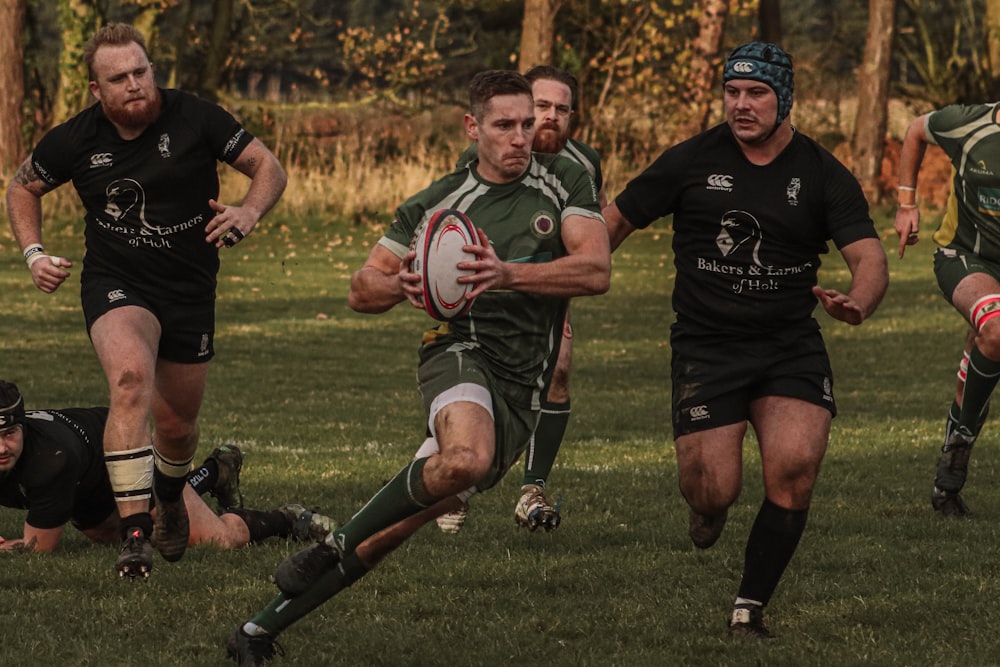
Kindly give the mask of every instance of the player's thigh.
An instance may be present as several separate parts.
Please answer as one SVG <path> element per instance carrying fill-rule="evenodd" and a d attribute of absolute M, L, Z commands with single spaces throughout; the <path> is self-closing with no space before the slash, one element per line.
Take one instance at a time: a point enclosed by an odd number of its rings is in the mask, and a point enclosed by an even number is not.
<path fill-rule="evenodd" d="M 735 423 L 680 435 L 675 438 L 679 482 L 682 493 L 689 503 L 703 509 L 727 507 L 738 497 L 742 483 L 742 447 L 747 428 L 747 421 Z"/>
<path fill-rule="evenodd" d="M 151 385 L 155 366 L 160 328 L 158 320 L 152 312 L 140 306 L 125 306 L 108 311 L 99 317 L 90 328 L 90 335 L 93 347 L 113 389 L 122 386 L 123 376 Z"/>
<path fill-rule="evenodd" d="M 969 320 L 971 307 L 984 296 L 1000 294 L 1000 264 L 984 260 L 975 254 L 961 249 L 948 247 L 938 249 L 934 256 L 934 273 L 941 292 L 963 317 Z"/>
<path fill-rule="evenodd" d="M 832 415 L 828 408 L 813 402 L 785 396 L 765 396 L 754 400 L 751 406 L 751 420 L 757 436 L 761 453 L 765 489 L 769 500 L 787 509 L 803 509 L 807 507 L 828 445 Z"/>

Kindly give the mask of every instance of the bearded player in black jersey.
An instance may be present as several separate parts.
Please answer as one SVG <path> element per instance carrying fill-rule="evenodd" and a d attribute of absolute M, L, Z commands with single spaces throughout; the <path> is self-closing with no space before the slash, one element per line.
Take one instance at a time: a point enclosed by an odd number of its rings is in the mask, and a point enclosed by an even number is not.
<path fill-rule="evenodd" d="M 279 199 L 286 183 L 286 174 L 273 154 L 221 107 L 180 91 L 157 88 L 143 35 L 130 25 L 111 24 L 99 29 L 83 50 L 90 90 L 98 102 L 46 134 L 17 172 L 7 192 L 7 207 L 13 233 L 23 252 L 35 285 L 44 292 L 53 292 L 69 277 L 74 261 L 47 252 L 42 245 L 41 197 L 71 180 L 86 210 L 86 251 L 81 278 L 82 305 L 90 338 L 109 383 L 110 409 L 102 447 L 122 525 L 122 550 L 115 567 L 123 577 L 141 576 L 152 567 L 152 542 L 168 562 L 180 559 L 188 542 L 189 524 L 182 494 L 198 441 L 198 416 L 206 384 L 208 361 L 214 356 L 215 294 L 220 249 L 240 242 Z M 220 204 L 217 162 L 224 161 L 251 179 L 241 205 Z M 154 520 L 149 511 L 152 496 L 159 510 Z"/>
<path fill-rule="evenodd" d="M 107 407 L 79 407 L 49 410 L 26 410 L 22 395 L 15 384 L 0 380 L 0 506 L 27 510 L 22 538 L 0 538 L 0 551 L 53 552 L 68 522 L 90 539 L 99 543 L 115 543 L 120 535 L 120 521 L 101 445 L 108 413 Z M 243 458 L 238 446 L 224 445 L 214 450 L 204 463 L 189 474 L 183 491 L 190 520 L 189 544 L 210 543 L 222 548 L 234 549 L 275 536 L 303 541 L 324 539 L 334 525 L 328 517 L 297 504 L 287 504 L 270 511 L 245 510 L 238 482 Z M 218 501 L 221 514 L 216 514 L 199 496 L 208 492 Z M 149 569 L 139 574 L 148 577 Z"/>
<path fill-rule="evenodd" d="M 835 408 L 831 367 L 813 310 L 818 303 L 835 319 L 857 326 L 873 313 L 888 286 L 887 260 L 860 187 L 849 171 L 817 143 L 797 132 L 789 120 L 794 90 L 791 58 L 776 45 L 754 42 L 736 48 L 726 61 L 723 78 L 726 122 L 665 151 L 652 165 L 634 179 L 604 212 L 614 249 L 631 233 L 673 213 L 673 247 L 677 272 L 672 301 L 677 316 L 671 330 L 673 425 L 680 489 L 690 508 L 689 534 L 696 547 L 709 548 L 720 536 L 729 511 L 742 487 L 742 446 L 748 423 L 753 426 L 760 448 L 766 497 L 747 540 L 742 580 L 728 627 L 732 637 L 769 638 L 762 615 L 804 531 L 813 488 L 828 441 Z M 817 286 L 817 270 L 831 240 L 845 260 L 853 279 L 846 293 Z"/>

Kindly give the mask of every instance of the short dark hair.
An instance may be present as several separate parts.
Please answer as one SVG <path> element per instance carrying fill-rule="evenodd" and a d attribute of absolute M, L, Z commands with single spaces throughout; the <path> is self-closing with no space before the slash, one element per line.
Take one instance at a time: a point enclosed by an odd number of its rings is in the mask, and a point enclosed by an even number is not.
<path fill-rule="evenodd" d="M 489 102 L 493 97 L 503 95 L 532 95 L 530 82 L 518 72 L 509 70 L 488 70 L 477 73 L 469 84 L 469 95 L 470 111 L 477 120 L 482 120 Z"/>
<path fill-rule="evenodd" d="M 524 76 L 532 84 L 539 80 L 552 80 L 567 85 L 571 93 L 571 106 L 575 108 L 578 92 L 578 79 L 566 70 L 550 65 L 536 65 L 527 71 Z"/>
<path fill-rule="evenodd" d="M 87 68 L 89 80 L 94 80 L 93 69 L 93 64 L 96 52 L 100 46 L 123 46 L 132 43 L 138 44 L 149 59 L 145 37 L 139 30 L 130 24 L 120 23 L 110 23 L 97 30 L 84 46 L 83 53 L 84 63 Z"/>

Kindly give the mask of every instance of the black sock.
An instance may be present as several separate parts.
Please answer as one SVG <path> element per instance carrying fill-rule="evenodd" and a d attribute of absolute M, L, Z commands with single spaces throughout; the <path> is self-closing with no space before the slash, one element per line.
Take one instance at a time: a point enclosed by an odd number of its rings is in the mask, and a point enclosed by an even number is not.
<path fill-rule="evenodd" d="M 738 597 L 757 601 L 766 606 L 775 590 L 784 571 L 793 556 L 805 527 L 809 510 L 786 510 L 765 499 L 753 525 L 746 545 L 744 569 Z"/>
<path fill-rule="evenodd" d="M 218 463 L 213 459 L 206 459 L 200 467 L 190 472 L 187 476 L 186 481 L 198 495 L 203 495 L 213 489 L 218 481 Z"/>
<path fill-rule="evenodd" d="M 258 543 L 270 537 L 278 537 L 287 538 L 292 532 L 292 522 L 284 513 L 277 510 L 265 511 L 238 509 L 230 509 L 226 513 L 234 514 L 242 519 L 247 526 L 250 534 L 250 543 Z"/>
<path fill-rule="evenodd" d="M 961 413 L 959 419 L 959 424 L 967 429 L 971 433 L 977 433 L 979 421 L 1000 378 L 1000 362 L 994 361 L 984 356 L 977 348 L 973 348 L 970 354 L 970 359 L 966 376 Z"/>
<path fill-rule="evenodd" d="M 164 502 L 175 502 L 180 499 L 184 488 L 187 484 L 187 477 L 170 477 L 162 473 L 158 468 L 154 468 L 154 491 L 157 499 Z"/>
<path fill-rule="evenodd" d="M 122 518 L 120 523 L 122 540 L 126 539 L 133 528 L 139 528 L 147 538 L 152 535 L 153 527 L 153 521 L 150 513 L 146 512 L 141 512 Z"/>

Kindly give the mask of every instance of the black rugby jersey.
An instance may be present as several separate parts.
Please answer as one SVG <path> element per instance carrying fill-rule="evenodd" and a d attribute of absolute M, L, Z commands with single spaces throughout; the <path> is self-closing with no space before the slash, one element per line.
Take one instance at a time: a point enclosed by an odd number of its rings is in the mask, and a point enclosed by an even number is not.
<path fill-rule="evenodd" d="M 76 499 L 88 498 L 108 483 L 102 444 L 108 409 L 104 407 L 27 411 L 24 429 L 24 445 L 22 454 L 12 470 L 0 474 L 0 506 L 29 510 L 25 521 L 36 528 L 45 529 L 59 527 L 70 521 Z"/>
<path fill-rule="evenodd" d="M 673 214 L 673 246 L 676 275 L 673 304 L 678 324 L 723 333 L 769 332 L 805 322 L 818 327 L 811 315 L 818 302 L 810 290 L 816 284 L 821 255 L 828 252 L 827 241 L 832 240 L 839 249 L 862 238 L 878 238 L 860 185 L 848 170 L 815 141 L 796 132 L 787 148 L 767 166 L 754 165 L 745 157 L 726 123 L 720 125 L 664 151 L 650 167 L 633 179 L 615 201 L 625 218 L 634 226 L 642 229 L 661 217 Z"/>
<path fill-rule="evenodd" d="M 86 252 L 81 280 L 99 276 L 112 276 L 145 293 L 177 301 L 210 299 L 214 294 L 219 263 L 218 250 L 205 240 L 205 226 L 214 215 L 207 200 L 219 198 L 218 161 L 232 163 L 253 138 L 230 114 L 217 105 L 181 91 L 160 89 L 163 107 L 159 118 L 136 139 L 123 140 L 97 103 L 47 133 L 35 148 L 32 158 L 35 171 L 52 187 L 72 181 L 86 210 Z"/>

